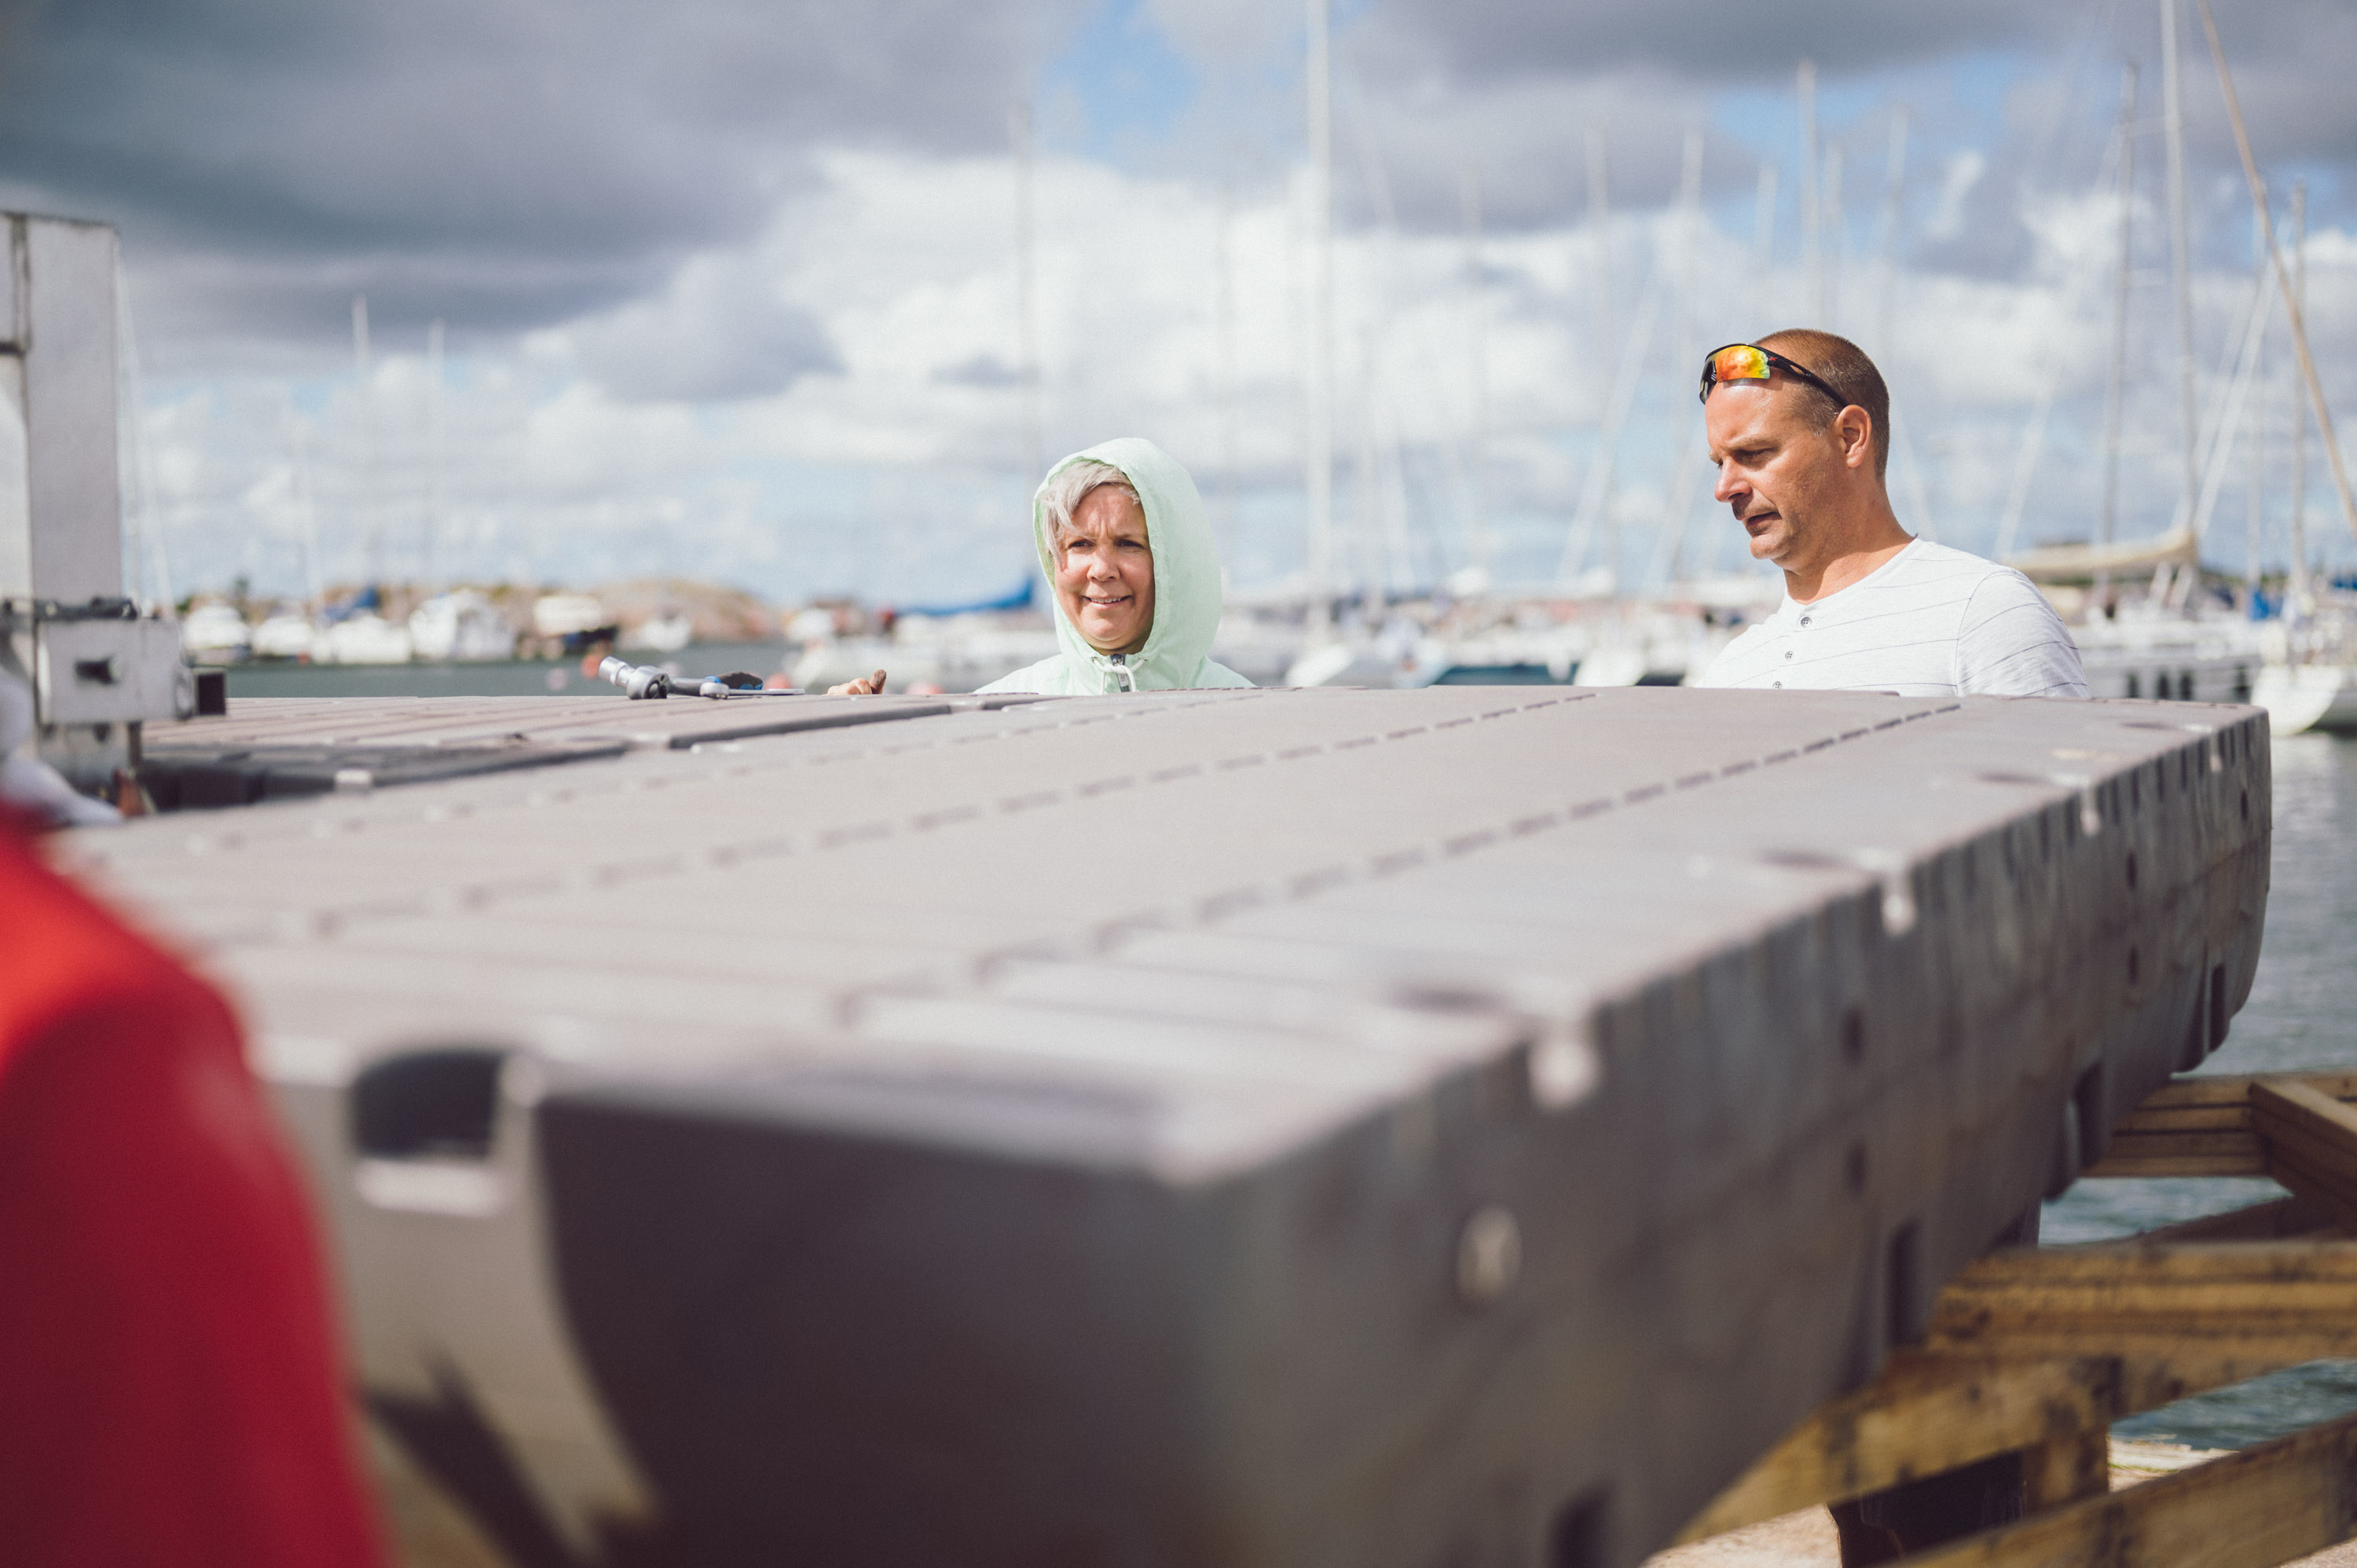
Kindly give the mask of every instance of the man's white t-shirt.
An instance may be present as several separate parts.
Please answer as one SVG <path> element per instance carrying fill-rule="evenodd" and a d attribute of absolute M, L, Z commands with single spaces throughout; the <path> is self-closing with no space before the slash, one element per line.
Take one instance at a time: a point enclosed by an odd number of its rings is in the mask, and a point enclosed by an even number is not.
<path fill-rule="evenodd" d="M 1889 691 L 1910 696 L 1987 694 L 2084 698 L 2088 693 L 2078 650 L 2060 618 L 2038 589 L 2017 570 L 1918 538 L 1864 579 L 1805 605 L 1788 596 L 1770 618 L 1748 628 L 1724 649 L 1695 685 L 1718 688 Z"/>

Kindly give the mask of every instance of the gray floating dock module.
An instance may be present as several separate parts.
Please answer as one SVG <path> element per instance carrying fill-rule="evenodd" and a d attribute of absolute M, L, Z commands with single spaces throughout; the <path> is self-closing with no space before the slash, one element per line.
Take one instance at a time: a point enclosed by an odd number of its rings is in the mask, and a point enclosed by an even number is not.
<path fill-rule="evenodd" d="M 383 1424 L 517 1562 L 1625 1566 L 1656 1547 L 1790 1426 L 1917 1331 L 1936 1287 L 2093 1158 L 2119 1114 L 2217 1045 L 2253 976 L 2268 881 L 2268 731 L 2254 708 L 1825 694 L 1451 689 L 1196 693 L 979 706 L 872 699 L 856 725 L 728 738 L 733 703 L 667 713 L 619 759 L 577 726 L 656 723 L 648 704 L 344 704 L 186 725 L 188 744 L 454 746 L 508 733 L 582 751 L 561 765 L 154 819 L 64 840 L 63 860 L 185 945 L 240 998 L 335 1230 L 360 1382 Z"/>

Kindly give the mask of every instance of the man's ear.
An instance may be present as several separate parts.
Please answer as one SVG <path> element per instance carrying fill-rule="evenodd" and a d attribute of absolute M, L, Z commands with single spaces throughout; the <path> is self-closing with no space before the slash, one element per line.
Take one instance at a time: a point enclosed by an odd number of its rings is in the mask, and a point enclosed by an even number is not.
<path fill-rule="evenodd" d="M 1844 408 L 1836 417 L 1835 424 L 1843 443 L 1845 464 L 1852 468 L 1871 465 L 1873 458 L 1873 417 L 1860 405 L 1852 404 Z"/>

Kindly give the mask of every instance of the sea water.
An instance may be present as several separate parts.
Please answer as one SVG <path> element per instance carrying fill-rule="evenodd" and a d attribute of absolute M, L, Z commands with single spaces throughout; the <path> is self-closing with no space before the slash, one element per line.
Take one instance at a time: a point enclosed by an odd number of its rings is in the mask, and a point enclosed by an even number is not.
<path fill-rule="evenodd" d="M 2357 1068 L 2357 741 L 2311 734 L 2282 737 L 2273 743 L 2274 804 L 2272 879 L 2260 959 L 2248 1003 L 2233 1022 L 2225 1045 L 2200 1069 L 2205 1073 L 2241 1074 L 2313 1068 Z M 2117 1424 L 2117 1434 L 2209 1448 L 2244 1447 L 2357 1410 L 2357 1360 L 2314 1363 L 2188 1400 Z M 2283 1189 L 2260 1177 L 2083 1180 L 2043 1210 L 2042 1240 L 2050 1244 L 2106 1240 L 2279 1197 Z"/>

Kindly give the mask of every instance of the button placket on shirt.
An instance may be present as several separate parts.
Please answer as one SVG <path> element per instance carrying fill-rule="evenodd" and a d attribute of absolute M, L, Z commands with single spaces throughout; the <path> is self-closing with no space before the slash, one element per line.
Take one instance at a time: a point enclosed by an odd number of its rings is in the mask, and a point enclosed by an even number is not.
<path fill-rule="evenodd" d="M 1799 618 L 1798 626 L 1802 628 L 1806 628 L 1810 626 L 1812 618 L 1805 616 Z M 1792 650 L 1789 649 L 1784 652 L 1784 659 L 1788 661 L 1792 660 L 1793 656 Z M 1781 689 L 1783 683 L 1780 681 L 1772 682 L 1772 689 Z"/>

